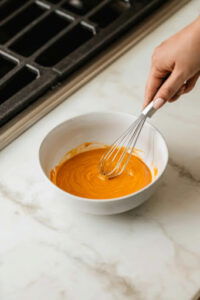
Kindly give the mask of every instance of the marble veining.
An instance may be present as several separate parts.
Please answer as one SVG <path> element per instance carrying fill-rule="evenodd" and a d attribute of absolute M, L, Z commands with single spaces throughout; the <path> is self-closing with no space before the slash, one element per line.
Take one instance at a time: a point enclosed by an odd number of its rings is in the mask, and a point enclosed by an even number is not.
<path fill-rule="evenodd" d="M 191 182 L 197 184 L 197 185 L 200 184 L 200 178 L 198 178 L 194 175 L 184 166 L 177 163 L 171 158 L 169 160 L 169 165 L 174 168 L 178 172 L 179 176 L 183 177 L 187 179 Z"/>
<path fill-rule="evenodd" d="M 194 0 L 189 3 L 127 53 L 17 139 L 0 153 L 0 300 L 128 300 L 196 300 L 200 294 L 200 146 L 199 132 L 200 126 L 200 83 L 198 83 L 195 90 L 175 103 L 167 105 L 152 118 L 151 122 L 158 127 L 165 137 L 169 146 L 170 154 L 169 164 L 164 177 L 155 193 L 146 203 L 132 211 L 114 216 L 95 216 L 79 213 L 66 206 L 63 199 L 59 199 L 49 190 L 47 182 L 41 172 L 38 162 L 38 149 L 41 141 L 48 131 L 64 120 L 83 113 L 105 110 L 131 112 L 137 115 L 141 108 L 145 82 L 150 63 L 150 57 L 155 46 L 196 17 L 199 12 L 199 0 Z"/>

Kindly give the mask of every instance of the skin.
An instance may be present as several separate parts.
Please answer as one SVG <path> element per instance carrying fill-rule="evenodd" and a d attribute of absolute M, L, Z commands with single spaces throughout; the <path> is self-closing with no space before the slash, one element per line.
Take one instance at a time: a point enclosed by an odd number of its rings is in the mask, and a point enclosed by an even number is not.
<path fill-rule="evenodd" d="M 183 94 L 190 92 L 194 87 L 200 75 L 200 16 L 196 20 L 182 30 L 163 42 L 157 47 L 155 49 L 152 56 L 152 62 L 150 71 L 146 86 L 144 106 L 153 100 L 159 98 L 163 99 L 164 101 L 161 105 L 167 101 L 172 102 L 178 99 Z"/>

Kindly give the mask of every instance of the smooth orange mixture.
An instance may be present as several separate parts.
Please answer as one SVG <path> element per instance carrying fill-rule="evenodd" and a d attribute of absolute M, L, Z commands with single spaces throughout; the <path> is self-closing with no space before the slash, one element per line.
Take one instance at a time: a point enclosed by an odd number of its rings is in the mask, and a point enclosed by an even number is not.
<path fill-rule="evenodd" d="M 143 188 L 152 181 L 152 176 L 150 171 L 146 164 L 141 159 L 134 155 L 131 158 L 125 171 L 119 176 L 109 179 L 101 175 L 98 167 L 100 159 L 107 148 L 102 148 L 98 149 L 93 149 L 77 154 L 76 148 L 73 151 L 73 157 L 63 161 L 51 171 L 50 176 L 51 181 L 60 188 L 67 192 L 81 197 L 93 199 L 106 199 L 124 196 L 135 192 Z"/>

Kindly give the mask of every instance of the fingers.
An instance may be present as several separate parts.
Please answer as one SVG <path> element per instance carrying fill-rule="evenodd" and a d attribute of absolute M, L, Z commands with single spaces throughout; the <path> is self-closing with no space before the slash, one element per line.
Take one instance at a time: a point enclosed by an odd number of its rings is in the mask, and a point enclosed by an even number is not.
<path fill-rule="evenodd" d="M 163 84 L 160 88 L 156 94 L 154 98 L 161 98 L 165 100 L 165 101 L 169 101 L 175 97 L 176 97 L 177 92 L 180 90 L 184 83 L 185 79 L 181 73 L 175 69 L 174 69 L 170 75 Z"/>
<path fill-rule="evenodd" d="M 199 72 L 191 78 L 186 82 L 184 92 L 182 93 L 187 93 L 191 91 L 194 87 L 200 75 L 200 72 Z"/>
<path fill-rule="evenodd" d="M 176 101 L 182 94 L 190 92 L 194 87 L 200 75 L 200 72 L 199 72 L 189 79 L 185 73 L 179 70 L 176 67 L 171 71 L 170 76 L 168 71 L 160 71 L 153 65 L 150 72 L 147 82 L 145 92 L 145 100 L 143 105 L 144 107 L 150 102 L 154 99 L 160 98 L 170 102 Z"/>
<path fill-rule="evenodd" d="M 200 72 L 199 72 L 196 74 L 188 80 L 186 82 L 179 90 L 169 101 L 169 102 L 173 102 L 177 100 L 181 95 L 189 92 L 193 89 L 200 75 Z"/>
<path fill-rule="evenodd" d="M 183 84 L 179 90 L 177 92 L 172 98 L 167 101 L 169 102 L 173 102 L 177 100 L 184 92 L 185 88 L 185 84 Z"/>
<path fill-rule="evenodd" d="M 162 72 L 158 71 L 155 67 L 152 66 L 149 74 L 145 90 L 145 100 L 143 106 L 145 106 L 150 102 L 151 102 L 158 90 L 163 83 L 164 80 L 168 74 L 168 72 Z"/>

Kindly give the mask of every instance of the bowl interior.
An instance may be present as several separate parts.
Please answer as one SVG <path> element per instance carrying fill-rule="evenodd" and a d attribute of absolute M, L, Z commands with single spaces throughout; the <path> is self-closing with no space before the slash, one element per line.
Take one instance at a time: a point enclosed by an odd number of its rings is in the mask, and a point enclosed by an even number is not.
<path fill-rule="evenodd" d="M 132 115 L 123 113 L 101 112 L 99 113 L 93 113 L 82 115 L 66 121 L 56 127 L 46 136 L 41 145 L 39 154 L 41 167 L 48 178 L 50 171 L 62 158 L 67 152 L 85 142 L 99 142 L 105 144 L 110 144 L 121 134 L 127 129 L 136 118 Z M 168 152 L 166 144 L 162 136 L 153 126 L 146 122 L 137 143 L 136 148 L 140 150 L 138 153 L 151 170 L 154 181 L 163 172 L 166 166 L 168 158 Z M 155 177 L 154 174 L 155 168 L 157 168 L 157 174 Z"/>

